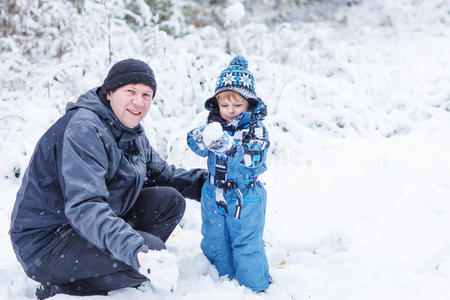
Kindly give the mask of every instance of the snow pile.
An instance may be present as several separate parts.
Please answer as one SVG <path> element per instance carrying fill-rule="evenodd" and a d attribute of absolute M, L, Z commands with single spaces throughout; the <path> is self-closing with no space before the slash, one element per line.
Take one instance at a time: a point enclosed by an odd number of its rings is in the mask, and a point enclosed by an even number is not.
<path fill-rule="evenodd" d="M 15 259 L 7 234 L 14 197 L 37 140 L 52 123 L 63 114 L 66 103 L 95 85 L 100 85 L 111 63 L 129 57 L 144 59 L 154 68 L 159 90 L 143 124 L 152 144 L 169 162 L 186 167 L 206 167 L 206 160 L 192 153 L 185 144 L 187 131 L 205 122 L 207 115 L 203 102 L 213 94 L 217 77 L 235 54 L 245 55 L 256 81 L 256 91 L 269 107 L 265 122 L 271 141 L 267 172 L 260 178 L 267 183 L 268 200 L 265 242 L 273 283 L 266 293 L 257 295 L 233 281 L 222 278 L 202 254 L 199 246 L 201 222 L 199 204 L 188 200 L 186 215 L 168 242 L 168 250 L 176 256 L 180 272 L 177 289 L 172 294 L 145 286 L 139 289 L 125 289 L 111 293 L 110 298 L 253 299 L 449 299 L 450 241 L 443 229 L 450 226 L 448 171 L 450 167 L 450 84 L 450 2 L 441 0 L 419 1 L 314 1 L 288 9 L 276 16 L 265 7 L 278 1 L 245 2 L 245 12 L 240 1 L 233 2 L 223 14 L 229 22 L 226 27 L 210 26 L 195 28 L 180 21 L 184 1 L 178 1 L 173 14 L 165 21 L 159 19 L 140 1 L 133 2 L 117 0 L 108 3 L 86 0 L 82 15 L 68 2 L 38 5 L 32 1 L 29 18 L 16 31 L 26 33 L 16 36 L 10 33 L 0 38 L 0 80 L 0 181 L 2 201 L 0 205 L 0 263 L 0 299 L 30 299 L 37 284 L 26 277 Z M 175 39 L 153 26 L 153 21 L 170 28 L 180 36 Z M 26 5 L 31 1 L 16 1 L 16 5 Z M 73 299 L 61 294 L 54 299 Z"/>

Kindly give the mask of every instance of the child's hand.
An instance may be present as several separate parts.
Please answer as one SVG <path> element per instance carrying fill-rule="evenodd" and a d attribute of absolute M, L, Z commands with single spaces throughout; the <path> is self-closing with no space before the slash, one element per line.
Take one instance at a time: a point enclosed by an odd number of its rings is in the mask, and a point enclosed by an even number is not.
<path fill-rule="evenodd" d="M 169 291 L 173 291 L 176 287 L 176 285 L 179 275 L 178 267 L 176 263 L 176 257 L 171 253 L 166 250 L 152 250 L 147 252 L 139 252 L 137 257 L 139 264 L 139 273 L 143 275 L 149 279 L 153 286 L 160 289 Z"/>
<path fill-rule="evenodd" d="M 198 146 L 202 149 L 206 148 L 205 147 L 203 139 L 203 131 L 206 126 L 200 126 L 192 131 L 192 137 Z"/>
<path fill-rule="evenodd" d="M 212 122 L 206 126 L 203 132 L 203 141 L 207 149 L 211 151 L 219 154 L 223 154 L 232 149 L 234 145 L 234 140 L 227 133 L 222 130 L 222 126 L 217 122 Z"/>

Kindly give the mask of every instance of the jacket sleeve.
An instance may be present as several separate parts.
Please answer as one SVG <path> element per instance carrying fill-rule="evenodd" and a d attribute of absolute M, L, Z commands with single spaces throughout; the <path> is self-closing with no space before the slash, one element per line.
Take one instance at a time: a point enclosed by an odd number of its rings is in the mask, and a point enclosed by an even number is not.
<path fill-rule="evenodd" d="M 206 127 L 205 126 L 201 126 L 199 127 L 194 129 L 187 133 L 187 143 L 190 149 L 195 153 L 200 156 L 205 157 L 207 156 L 209 151 L 205 147 L 202 142 L 202 144 L 200 145 L 195 141 L 194 136 L 194 132 L 197 131 L 204 131 L 202 130 Z"/>
<path fill-rule="evenodd" d="M 249 133 L 249 136 L 240 141 L 236 145 L 236 153 L 234 158 L 242 164 L 248 167 L 252 168 L 257 167 L 261 165 L 265 162 L 268 149 L 270 145 L 268 133 L 265 127 L 262 122 L 258 121 L 255 126 L 252 134 Z"/>
<path fill-rule="evenodd" d="M 146 247 L 143 238 L 131 226 L 113 212 L 107 201 L 109 194 L 106 184 L 106 177 L 108 165 L 107 150 L 94 123 L 84 120 L 82 124 L 78 122 L 69 124 L 64 134 L 60 167 L 60 180 L 65 200 L 65 214 L 69 223 L 74 229 L 78 233 L 89 242 L 104 252 L 124 262 L 138 270 L 137 253 Z"/>
<path fill-rule="evenodd" d="M 147 163 L 147 178 L 145 183 L 144 181 L 144 187 L 155 186 L 170 186 L 176 189 L 185 197 L 199 201 L 201 197 L 201 190 L 207 176 L 207 171 L 204 169 L 195 169 L 187 170 L 170 165 L 164 160 L 160 156 L 151 146 L 150 151 L 149 159 Z"/>

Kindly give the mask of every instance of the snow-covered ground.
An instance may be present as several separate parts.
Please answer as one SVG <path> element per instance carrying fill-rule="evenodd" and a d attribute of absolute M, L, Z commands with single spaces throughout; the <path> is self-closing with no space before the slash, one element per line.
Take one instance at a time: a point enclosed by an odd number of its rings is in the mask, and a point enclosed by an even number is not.
<path fill-rule="evenodd" d="M 177 289 L 172 293 L 155 290 L 149 285 L 138 289 L 125 289 L 113 292 L 107 297 L 114 299 L 450 299 L 450 293 L 450 73 L 450 4 L 437 0 L 424 1 L 387 0 L 383 1 L 363 1 L 357 5 L 330 10 L 325 2 L 311 3 L 311 22 L 295 20 L 291 15 L 288 23 L 269 26 L 253 22 L 230 28 L 227 34 L 209 26 L 176 40 L 157 32 L 152 35 L 155 46 L 151 49 L 135 35 L 126 32 L 113 40 L 118 59 L 130 56 L 147 60 L 154 69 L 158 80 L 158 94 L 144 125 L 151 142 L 172 163 L 183 167 L 205 166 L 205 162 L 187 149 L 185 137 L 188 128 L 192 128 L 206 117 L 201 105 L 214 89 L 215 78 L 233 56 L 225 53 L 226 35 L 233 54 L 245 54 L 256 79 L 256 91 L 268 104 L 270 114 L 266 120 L 272 144 L 268 162 L 269 169 L 262 177 L 268 192 L 265 239 L 270 269 L 274 282 L 265 293 L 256 294 L 232 281 L 221 278 L 202 254 L 199 245 L 201 238 L 199 204 L 189 200 L 185 217 L 168 242 L 168 249 L 177 256 L 180 273 Z M 101 82 L 109 66 L 94 64 L 104 53 L 105 44 L 98 44 L 84 52 L 68 53 L 59 60 L 19 62 L 0 57 L 3 66 L 11 64 L 11 86 L 1 91 L 0 114 L 0 200 L 0 299 L 31 299 L 37 283 L 27 278 L 15 258 L 8 237 L 10 214 L 21 177 L 37 140 L 50 124 L 62 114 L 65 103 L 83 91 Z M 15 76 L 29 74 L 21 86 L 12 86 Z M 321 3 L 332 16 L 324 17 L 317 13 Z M 52 299 L 79 299 L 72 296 L 58 295 Z"/>

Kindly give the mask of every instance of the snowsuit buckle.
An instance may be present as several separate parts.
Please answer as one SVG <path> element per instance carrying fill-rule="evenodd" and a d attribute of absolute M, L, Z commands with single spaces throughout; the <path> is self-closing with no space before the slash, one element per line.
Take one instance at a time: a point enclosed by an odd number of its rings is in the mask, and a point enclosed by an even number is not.
<path fill-rule="evenodd" d="M 240 218 L 243 200 L 243 196 L 242 193 L 238 187 L 236 181 L 231 181 L 219 180 L 210 174 L 209 177 L 210 182 L 214 185 L 215 185 L 216 189 L 220 189 L 221 191 L 226 190 L 235 190 L 237 198 L 237 201 L 235 213 L 235 218 L 238 219 Z M 228 210 L 226 202 L 224 199 L 219 200 L 216 194 L 216 203 L 219 208 L 223 208 L 228 215 Z"/>

